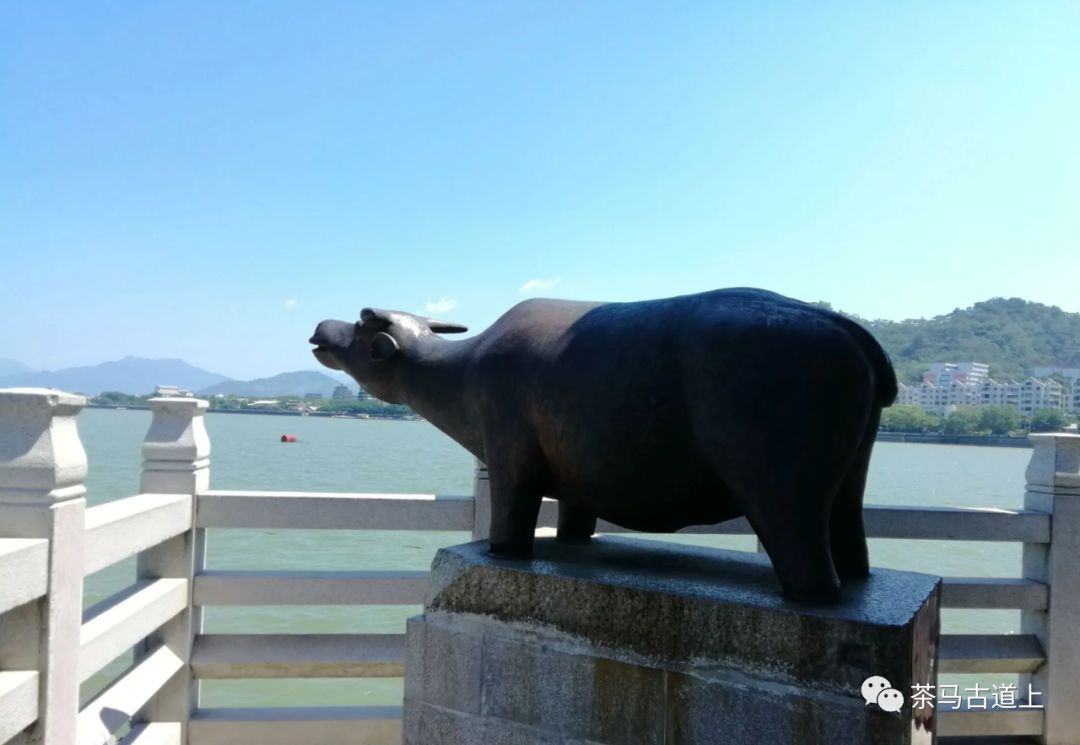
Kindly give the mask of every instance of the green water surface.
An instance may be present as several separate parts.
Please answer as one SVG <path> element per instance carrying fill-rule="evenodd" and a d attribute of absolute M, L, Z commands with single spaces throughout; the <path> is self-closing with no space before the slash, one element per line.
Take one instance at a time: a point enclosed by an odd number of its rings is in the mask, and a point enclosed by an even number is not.
<path fill-rule="evenodd" d="M 211 440 L 211 485 L 217 489 L 238 489 L 385 493 L 470 494 L 472 486 L 472 456 L 427 422 L 411 422 L 216 414 L 205 416 Z M 1024 473 L 1031 451 L 1025 449 L 877 443 L 865 501 L 880 504 L 1020 508 L 1024 490 Z M 208 569 L 371 570 L 427 570 L 438 547 L 468 541 L 468 533 L 405 531 L 305 531 L 209 530 Z M 208 633 L 404 633 L 405 619 L 421 612 L 421 607 L 311 607 L 207 608 L 204 631 Z M 91 506 L 138 493 L 141 442 L 151 421 L 147 411 L 87 409 L 79 415 L 78 426 L 89 460 L 88 499 Z M 401 679 L 205 681 L 202 686 L 202 706 L 348 706 L 400 704 L 402 689 Z M 965 542 L 871 540 L 873 565 L 950 576 L 1020 576 L 1020 544 Z M 944 633 L 1012 633 L 1019 629 L 1019 611 L 943 611 Z M 86 578 L 86 605 L 91 605 L 134 581 L 133 559 Z M 682 543 L 754 550 L 753 536 L 663 536 Z M 85 700 L 131 663 L 127 655 L 83 686 Z M 940 682 L 965 685 L 1015 682 L 1016 675 L 942 676 Z M 296 434 L 296 444 L 280 444 L 281 434 Z"/>

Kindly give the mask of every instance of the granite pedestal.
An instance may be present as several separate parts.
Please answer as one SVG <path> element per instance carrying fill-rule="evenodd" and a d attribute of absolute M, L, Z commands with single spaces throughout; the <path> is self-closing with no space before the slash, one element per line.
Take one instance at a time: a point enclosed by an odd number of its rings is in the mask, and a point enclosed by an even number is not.
<path fill-rule="evenodd" d="M 434 560 L 424 614 L 408 622 L 403 725 L 403 745 L 674 745 L 706 743 L 740 745 L 928 745 L 934 742 L 934 708 L 912 706 L 913 684 L 936 685 L 940 579 L 926 575 L 876 569 L 868 580 L 844 583 L 842 603 L 832 606 L 808 606 L 785 601 L 766 555 L 692 547 L 631 538 L 603 537 L 584 545 L 560 544 L 551 539 L 538 539 L 533 561 L 491 559 L 484 541 L 442 549 Z M 900 712 L 890 713 L 864 701 L 861 684 L 871 676 L 883 677 L 906 698 Z"/>

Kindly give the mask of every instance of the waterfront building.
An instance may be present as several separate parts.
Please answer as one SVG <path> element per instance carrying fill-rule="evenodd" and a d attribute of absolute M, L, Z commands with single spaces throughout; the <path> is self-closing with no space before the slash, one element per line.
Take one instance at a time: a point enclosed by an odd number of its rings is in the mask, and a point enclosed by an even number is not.
<path fill-rule="evenodd" d="M 894 405 L 921 405 L 920 396 L 922 384 L 906 384 L 902 382 L 898 384 L 898 391 L 896 400 Z"/>
<path fill-rule="evenodd" d="M 1032 377 L 1038 379 L 1047 378 L 1056 374 L 1071 380 L 1075 383 L 1080 380 L 1080 367 L 1064 368 L 1066 367 L 1033 367 L 1027 373 Z"/>
<path fill-rule="evenodd" d="M 1032 378 L 1039 379 L 1049 378 L 1053 374 L 1064 378 L 1071 382 L 1062 385 L 1062 393 L 1063 399 L 1062 408 L 1069 413 L 1080 414 L 1080 367 L 1033 367 L 1029 372 Z"/>
<path fill-rule="evenodd" d="M 192 391 L 179 389 L 177 386 L 167 386 L 158 385 L 155 389 L 155 395 L 159 397 L 194 397 L 194 393 Z"/>
<path fill-rule="evenodd" d="M 372 397 L 361 387 L 358 392 L 356 397 L 358 401 L 363 401 L 370 400 Z"/>
<path fill-rule="evenodd" d="M 949 375 L 947 383 L 940 385 L 925 380 L 916 384 L 899 384 L 897 404 L 918 405 L 927 413 L 938 416 L 945 416 L 959 405 L 980 406 L 982 402 L 982 388 L 980 384 L 963 379 L 953 380 Z"/>
<path fill-rule="evenodd" d="M 964 382 L 981 384 L 989 378 L 989 365 L 985 363 L 973 362 L 966 362 L 956 363 L 947 362 L 943 363 L 932 363 L 928 372 L 923 374 L 923 380 L 939 386 L 949 385 L 954 382 Z"/>
<path fill-rule="evenodd" d="M 1024 415 L 1030 415 L 1040 409 L 1055 409 L 1070 413 L 1080 412 L 1080 382 L 1071 386 L 1063 385 L 1055 380 L 1030 377 L 1022 382 L 1013 380 L 999 381 L 983 376 L 980 370 L 963 369 L 952 363 L 944 363 L 924 375 L 921 383 L 899 384 L 896 405 L 918 405 L 928 414 L 945 417 L 957 406 L 965 405 L 978 407 L 1001 406 L 1015 407 Z"/>
<path fill-rule="evenodd" d="M 976 362 L 943 362 L 931 364 L 929 370 L 922 375 L 922 382 L 915 384 L 900 384 L 897 404 L 919 405 L 926 413 L 937 416 L 946 416 L 958 406 L 984 406 L 983 386 L 989 379 L 989 364 Z"/>
<path fill-rule="evenodd" d="M 1066 388 L 1054 380 L 1041 380 L 1031 377 L 1021 384 L 1019 407 L 1021 413 L 1029 415 L 1039 409 L 1046 409 L 1067 410 L 1069 402 L 1066 396 Z"/>
<path fill-rule="evenodd" d="M 1020 400 L 1021 384 L 1014 380 L 1000 382 L 993 379 L 988 379 L 982 385 L 982 399 L 980 405 L 985 407 L 994 406 L 1009 406 L 1019 408 Z"/>
<path fill-rule="evenodd" d="M 305 393 L 305 399 L 307 400 L 320 399 L 324 397 L 322 393 Z"/>
<path fill-rule="evenodd" d="M 349 388 L 344 385 L 338 385 L 334 390 L 332 394 L 332 399 L 336 400 L 347 399 L 352 399 L 353 395 Z"/>

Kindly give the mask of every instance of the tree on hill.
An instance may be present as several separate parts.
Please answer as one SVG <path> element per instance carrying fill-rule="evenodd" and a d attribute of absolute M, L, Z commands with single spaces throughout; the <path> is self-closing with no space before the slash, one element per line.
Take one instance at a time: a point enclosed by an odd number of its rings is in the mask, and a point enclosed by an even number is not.
<path fill-rule="evenodd" d="M 999 405 L 987 407 L 981 410 L 979 428 L 995 435 L 1006 435 L 1020 427 L 1021 419 L 1018 409 L 1012 406 Z"/>
<path fill-rule="evenodd" d="M 1060 432 L 1069 422 L 1065 414 L 1059 410 L 1055 409 L 1038 409 L 1033 412 L 1031 419 L 1031 432 Z"/>
<path fill-rule="evenodd" d="M 940 420 L 925 413 L 922 408 L 916 405 L 901 405 L 888 408 L 882 411 L 880 427 L 886 431 L 912 433 L 920 433 L 936 431 L 940 425 Z"/>
<path fill-rule="evenodd" d="M 1057 382 L 1060 385 L 1067 391 L 1071 391 L 1073 387 L 1073 380 L 1064 376 L 1059 373 L 1052 373 L 1046 380 Z"/>
<path fill-rule="evenodd" d="M 398 418 L 412 415 L 413 411 L 409 407 L 398 404 L 387 404 L 374 399 L 360 401 L 353 399 L 331 399 L 319 401 L 320 411 L 352 414 L 365 413 L 382 417 Z"/>
<path fill-rule="evenodd" d="M 268 398 L 285 397 L 302 398 L 308 393 L 318 393 L 328 397 L 333 389 L 340 384 L 338 380 L 328 375 L 314 371 L 296 371 L 276 375 L 271 377 L 245 381 L 230 380 L 196 391 L 199 397 L 206 398 L 221 394 L 253 398 Z"/>
<path fill-rule="evenodd" d="M 219 410 L 237 410 L 244 408 L 240 398 L 234 395 L 226 395 L 221 397 L 215 396 L 207 397 L 210 409 Z"/>
<path fill-rule="evenodd" d="M 973 434 L 979 430 L 981 413 L 978 408 L 971 406 L 959 406 L 945 418 L 942 427 L 942 433 L 949 435 L 962 435 Z"/>
<path fill-rule="evenodd" d="M 929 363 L 951 361 L 976 361 L 989 363 L 992 377 L 1001 379 L 1023 378 L 1025 369 L 1041 365 L 1071 367 L 1080 366 L 1080 313 L 1068 313 L 1059 308 L 1017 299 L 996 298 L 934 318 L 897 321 L 864 319 L 852 314 L 845 314 L 865 326 L 879 341 L 889 354 L 902 382 L 916 382 Z M 817 303 L 826 308 L 828 303 Z"/>
<path fill-rule="evenodd" d="M 92 397 L 92 401 L 97 404 L 110 405 L 146 405 L 147 401 L 151 396 L 147 395 L 137 396 L 115 391 L 107 391 Z"/>

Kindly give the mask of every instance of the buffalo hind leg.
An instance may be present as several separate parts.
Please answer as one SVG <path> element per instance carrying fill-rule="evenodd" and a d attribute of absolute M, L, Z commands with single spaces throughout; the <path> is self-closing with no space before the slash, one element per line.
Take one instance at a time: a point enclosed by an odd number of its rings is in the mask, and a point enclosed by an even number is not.
<path fill-rule="evenodd" d="M 565 542 L 582 543 L 590 541 L 596 530 L 597 518 L 593 514 L 564 502 L 559 501 L 557 540 Z"/>
<path fill-rule="evenodd" d="M 840 600 L 840 583 L 833 565 L 829 542 L 827 514 L 817 515 L 797 509 L 801 506 L 797 500 L 767 500 L 769 509 L 759 509 L 757 504 L 747 504 L 746 516 L 773 565 L 785 596 L 794 601 L 817 603 L 834 603 Z"/>
<path fill-rule="evenodd" d="M 830 535 L 830 522 L 835 496 L 848 471 L 854 450 L 859 444 L 858 434 L 846 438 L 842 432 L 832 432 L 823 437 L 811 424 L 771 438 L 765 433 L 714 450 L 711 459 L 735 502 L 741 507 L 770 559 L 786 597 L 800 602 L 827 603 L 840 601 L 840 581 L 833 564 Z"/>
<path fill-rule="evenodd" d="M 864 514 L 863 507 L 865 486 L 872 452 L 875 442 L 881 414 L 880 408 L 875 407 L 871 414 L 864 436 L 846 476 L 840 487 L 834 500 L 830 521 L 830 535 L 832 559 L 838 576 L 844 579 L 861 579 L 869 576 L 869 557 L 864 525 Z"/>

